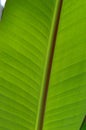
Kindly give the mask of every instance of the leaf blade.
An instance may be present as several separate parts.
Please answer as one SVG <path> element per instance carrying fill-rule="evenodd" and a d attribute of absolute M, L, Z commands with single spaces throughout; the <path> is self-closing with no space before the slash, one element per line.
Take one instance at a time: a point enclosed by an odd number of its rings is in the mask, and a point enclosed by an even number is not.
<path fill-rule="evenodd" d="M 45 64 L 46 60 L 46 56 L 48 49 L 50 46 L 49 39 L 51 26 L 53 17 L 54 9 L 54 8 L 56 1 L 50 1 L 50 3 L 48 3 L 44 0 L 43 1 L 37 0 L 32 1 L 28 0 L 24 1 L 18 0 L 13 1 L 9 0 L 10 1 L 7 1 L 2 20 L 0 23 L 0 76 L 0 109 L 1 107 L 0 116 L 0 125 L 3 129 L 20 130 L 18 129 L 26 130 L 28 129 L 33 130 L 35 129 L 37 114 L 41 88 L 42 84 L 44 69 L 46 69 L 46 65 Z"/>
<path fill-rule="evenodd" d="M 86 3 L 84 0 L 81 5 L 81 1 L 75 2 L 77 1 L 70 1 L 64 0 L 63 5 L 58 35 L 56 43 L 55 53 L 54 57 L 52 70 L 51 74 L 49 90 L 48 95 L 46 110 L 45 114 L 44 129 L 42 130 L 50 130 L 54 129 L 61 130 L 78 130 L 80 127 L 80 125 L 84 116 L 86 112 L 86 79 L 86 51 L 85 53 L 86 45 L 85 43 L 86 41 L 85 35 L 86 31 L 86 21 L 84 15 L 86 11 Z"/>

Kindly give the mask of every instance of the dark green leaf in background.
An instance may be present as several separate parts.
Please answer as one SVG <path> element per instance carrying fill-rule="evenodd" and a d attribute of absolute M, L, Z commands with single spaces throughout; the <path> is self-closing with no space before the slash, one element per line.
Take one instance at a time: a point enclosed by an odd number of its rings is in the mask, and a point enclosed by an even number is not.
<path fill-rule="evenodd" d="M 80 130 L 86 130 L 86 115 L 82 123 Z"/>

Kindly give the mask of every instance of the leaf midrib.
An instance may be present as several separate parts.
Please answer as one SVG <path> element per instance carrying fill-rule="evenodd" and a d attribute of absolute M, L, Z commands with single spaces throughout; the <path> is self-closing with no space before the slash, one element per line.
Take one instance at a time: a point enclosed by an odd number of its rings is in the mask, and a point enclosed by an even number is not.
<path fill-rule="evenodd" d="M 63 0 L 56 0 L 56 4 L 53 17 L 51 28 L 49 39 L 48 46 L 47 54 L 46 59 L 44 70 L 43 78 L 42 83 L 41 89 L 40 98 L 38 109 L 38 111 L 36 123 L 35 130 L 42 130 L 43 128 L 43 123 L 45 111 L 46 105 L 47 96 L 48 92 L 49 83 L 51 71 L 53 58 L 54 54 L 55 46 L 58 33 L 58 29 L 59 25 L 60 17 L 62 6 Z"/>

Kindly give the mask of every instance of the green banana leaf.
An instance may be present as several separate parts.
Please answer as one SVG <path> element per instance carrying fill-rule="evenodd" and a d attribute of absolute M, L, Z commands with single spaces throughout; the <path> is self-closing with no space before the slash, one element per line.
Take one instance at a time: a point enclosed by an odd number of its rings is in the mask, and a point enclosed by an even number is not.
<path fill-rule="evenodd" d="M 51 36 L 53 31 L 52 27 L 54 23 L 55 7 L 57 10 L 58 1 L 54 0 L 54 1 L 50 0 L 46 1 L 46 0 L 39 1 L 41 0 L 8 0 L 5 7 L 0 25 L 0 130 L 34 130 L 36 129 L 39 116 L 39 114 L 41 103 L 41 99 L 44 81 L 44 76 L 45 76 L 49 52 L 49 51 L 51 44 L 50 39 L 51 41 Z"/>
<path fill-rule="evenodd" d="M 47 76 L 47 72 L 49 67 L 49 58 L 51 54 L 51 47 L 52 47 L 55 28 L 56 21 L 59 11 L 59 4 L 62 0 L 7 0 L 6 6 L 3 12 L 2 18 L 0 22 L 0 130 L 41 130 L 41 115 L 44 114 L 42 106 L 43 104 L 44 93 Z M 86 10 L 86 4 L 85 0 L 81 4 L 81 0 L 76 1 L 74 0 L 64 0 L 62 7 L 61 17 L 58 30 L 54 57 L 51 71 L 49 87 L 48 95 L 46 103 L 46 108 L 44 117 L 44 121 L 43 130 L 79 130 L 81 124 L 86 113 L 86 59 L 86 51 L 85 53 L 86 45 L 86 16 L 85 18 Z"/>
<path fill-rule="evenodd" d="M 60 23 L 58 32 L 58 36 L 56 42 L 55 52 L 52 67 L 51 76 L 49 86 L 49 87 L 46 110 L 45 114 L 44 129 L 42 130 L 80 130 L 80 127 L 82 123 L 83 119 L 86 114 L 86 14 L 86 1 L 81 2 L 81 0 L 76 1 L 74 0 L 64 0 L 63 3 L 61 15 L 60 19 Z"/>

